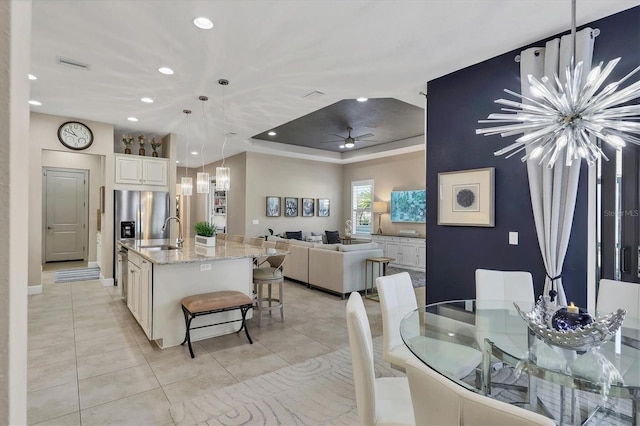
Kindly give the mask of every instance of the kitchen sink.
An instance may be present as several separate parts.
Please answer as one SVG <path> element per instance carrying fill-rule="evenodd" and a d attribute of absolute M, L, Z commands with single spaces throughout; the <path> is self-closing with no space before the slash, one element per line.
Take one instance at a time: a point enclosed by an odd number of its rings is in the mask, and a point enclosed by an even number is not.
<path fill-rule="evenodd" d="M 139 246 L 140 249 L 150 250 L 150 251 L 171 250 L 178 250 L 180 249 L 176 246 L 168 245 L 150 245 L 146 246 Z"/>

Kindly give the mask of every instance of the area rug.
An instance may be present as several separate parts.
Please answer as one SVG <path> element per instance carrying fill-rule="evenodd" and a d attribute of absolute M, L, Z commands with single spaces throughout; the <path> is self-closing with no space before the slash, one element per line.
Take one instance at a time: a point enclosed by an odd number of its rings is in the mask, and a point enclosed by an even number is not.
<path fill-rule="evenodd" d="M 81 268 L 64 270 L 60 270 L 55 272 L 55 283 L 62 283 L 76 281 L 92 280 L 99 279 L 100 275 L 100 267 L 91 267 L 89 268 Z"/>
<path fill-rule="evenodd" d="M 353 382 L 350 351 L 348 347 L 337 351 L 236 384 L 229 386 L 182 403 L 172 405 L 170 411 L 176 426 L 198 425 L 239 425 L 243 424 L 262 425 L 351 425 L 360 424 L 356 408 L 355 393 Z M 382 337 L 374 338 L 375 366 L 376 376 L 404 376 L 401 372 L 391 369 L 388 363 L 382 361 Z"/>
<path fill-rule="evenodd" d="M 425 276 L 425 272 L 418 271 L 388 266 L 386 270 L 386 275 L 391 275 L 403 272 L 408 272 L 411 278 L 412 282 L 414 288 L 424 287 L 426 283 Z"/>

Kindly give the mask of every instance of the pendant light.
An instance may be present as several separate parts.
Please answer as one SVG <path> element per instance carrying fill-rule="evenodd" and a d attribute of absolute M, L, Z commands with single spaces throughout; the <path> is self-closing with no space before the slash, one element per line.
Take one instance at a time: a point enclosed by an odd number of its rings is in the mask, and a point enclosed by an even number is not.
<path fill-rule="evenodd" d="M 228 167 L 224 167 L 225 158 L 224 157 L 224 150 L 227 140 L 227 133 L 225 129 L 223 146 L 222 147 L 222 162 L 221 167 L 216 167 L 216 190 L 224 191 L 228 191 L 230 188 L 230 170 Z M 229 84 L 229 81 L 225 79 L 219 79 L 218 82 L 223 88 L 222 102 L 223 118 L 223 128 L 226 127 L 225 104 L 224 88 Z"/>
<path fill-rule="evenodd" d="M 197 172 L 197 183 L 196 185 L 197 193 L 209 193 L 209 189 L 210 185 L 209 180 L 209 174 L 205 172 L 204 155 L 204 148 L 206 137 L 205 113 L 204 108 L 204 103 L 208 100 L 208 96 L 199 96 L 199 100 L 202 101 L 202 120 L 203 134 L 201 151 L 202 165 L 202 172 Z"/>
<path fill-rule="evenodd" d="M 562 84 L 557 75 L 544 77 L 538 79 L 529 74 L 528 79 L 531 89 L 531 98 L 506 89 L 504 92 L 521 99 L 517 101 L 499 99 L 494 102 L 507 107 L 501 109 L 506 113 L 496 113 L 489 115 L 488 120 L 480 120 L 479 123 L 502 123 L 496 127 L 477 129 L 476 134 L 509 136 L 523 134 L 508 146 L 495 152 L 496 156 L 507 154 L 506 159 L 525 150 L 522 161 L 534 160 L 551 169 L 558 160 L 568 166 L 583 159 L 592 167 L 600 156 L 608 160 L 596 142 L 597 137 L 617 149 L 624 147 L 627 142 L 640 145 L 640 138 L 634 135 L 640 134 L 640 105 L 628 103 L 640 97 L 640 80 L 620 89 L 620 85 L 640 70 L 636 68 L 618 81 L 609 84 L 598 91 L 621 58 L 615 58 L 603 67 L 603 62 L 591 70 L 583 70 L 583 62 L 575 64 L 576 24 L 576 0 L 572 0 L 572 36 L 571 65 L 565 70 L 566 82 Z"/>
<path fill-rule="evenodd" d="M 181 178 L 181 194 L 184 196 L 192 196 L 192 178 L 187 176 L 188 170 L 189 141 L 189 116 L 192 111 L 187 109 L 183 110 L 183 112 L 186 116 L 186 131 L 187 141 L 185 151 L 185 176 Z"/>

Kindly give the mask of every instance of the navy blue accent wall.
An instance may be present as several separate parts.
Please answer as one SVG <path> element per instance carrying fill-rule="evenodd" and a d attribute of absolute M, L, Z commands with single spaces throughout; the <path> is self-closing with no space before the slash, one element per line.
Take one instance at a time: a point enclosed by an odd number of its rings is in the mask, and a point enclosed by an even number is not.
<path fill-rule="evenodd" d="M 427 123 L 427 218 L 427 256 L 426 275 L 428 303 L 475 297 L 475 272 L 476 268 L 529 271 L 533 274 L 536 297 L 542 293 L 545 272 L 538 244 L 530 201 L 526 167 L 517 155 L 507 160 L 492 153 L 512 142 L 517 137 L 481 136 L 475 134 L 475 129 L 484 126 L 476 123 L 500 108 L 493 101 L 499 98 L 515 99 L 502 91 L 507 88 L 520 93 L 519 63 L 514 62 L 514 56 L 529 45 L 428 82 Z M 445 226 L 437 226 L 438 190 L 438 173 L 495 166 L 495 228 Z M 621 56 L 626 65 L 619 64 L 618 78 L 639 64 L 640 50 L 640 6 L 589 24 L 593 28 L 599 28 L 601 33 L 596 40 L 594 52 L 594 64 Z M 570 243 L 563 270 L 563 281 L 568 299 L 586 307 L 587 199 L 587 166 L 583 163 Z M 508 245 L 509 231 L 519 232 L 519 246 Z M 543 46 L 544 39 L 530 46 Z"/>

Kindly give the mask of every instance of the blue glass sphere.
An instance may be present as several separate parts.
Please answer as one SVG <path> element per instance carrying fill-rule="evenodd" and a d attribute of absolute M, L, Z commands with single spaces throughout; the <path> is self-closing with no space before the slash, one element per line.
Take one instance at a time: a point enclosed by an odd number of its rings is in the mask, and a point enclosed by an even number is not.
<path fill-rule="evenodd" d="M 576 329 L 576 328 L 585 326 L 593 322 L 592 316 L 586 311 L 579 308 L 579 312 L 576 313 L 568 311 L 566 307 L 564 307 L 557 310 L 554 314 L 551 322 L 553 328 L 559 331 L 566 331 Z"/>

